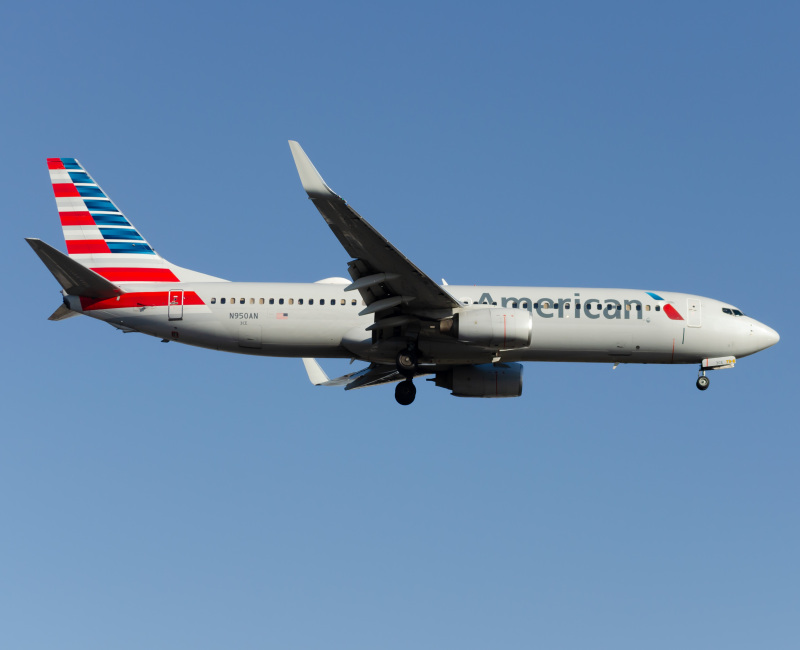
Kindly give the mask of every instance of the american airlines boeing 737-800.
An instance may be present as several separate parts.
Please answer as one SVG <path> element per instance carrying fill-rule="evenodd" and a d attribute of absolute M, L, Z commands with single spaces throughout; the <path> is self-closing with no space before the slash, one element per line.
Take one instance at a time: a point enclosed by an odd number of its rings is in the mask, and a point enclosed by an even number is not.
<path fill-rule="evenodd" d="M 54 321 L 81 314 L 106 322 L 125 332 L 139 332 L 170 341 L 235 353 L 302 358 L 312 384 L 352 389 L 396 382 L 395 398 L 402 405 L 410 404 L 416 396 L 413 378 L 432 374 L 434 383 L 460 397 L 516 397 L 522 392 L 522 361 L 682 364 L 699 365 L 697 388 L 709 388 L 705 371 L 733 367 L 736 360 L 774 345 L 780 338 L 775 331 L 727 303 L 695 295 L 649 290 L 497 286 L 437 285 L 327 186 L 297 142 L 289 144 L 304 189 L 350 257 L 348 271 L 351 279 L 332 278 L 313 283 L 253 283 L 231 282 L 176 266 L 160 256 L 74 158 L 48 158 L 48 166 L 67 247 L 67 255 L 33 237 L 26 240 L 62 286 L 63 303 L 49 318 Z M 370 363 L 367 368 L 330 380 L 313 357 L 354 359 Z"/>

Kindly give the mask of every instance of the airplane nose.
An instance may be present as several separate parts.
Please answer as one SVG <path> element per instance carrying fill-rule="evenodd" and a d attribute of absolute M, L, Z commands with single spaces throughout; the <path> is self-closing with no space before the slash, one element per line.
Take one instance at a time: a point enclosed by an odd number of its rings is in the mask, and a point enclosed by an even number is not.
<path fill-rule="evenodd" d="M 760 323 L 758 323 L 754 330 L 753 334 L 758 345 L 759 351 L 770 347 L 776 344 L 780 340 L 780 336 L 776 331 L 769 327 Z"/>

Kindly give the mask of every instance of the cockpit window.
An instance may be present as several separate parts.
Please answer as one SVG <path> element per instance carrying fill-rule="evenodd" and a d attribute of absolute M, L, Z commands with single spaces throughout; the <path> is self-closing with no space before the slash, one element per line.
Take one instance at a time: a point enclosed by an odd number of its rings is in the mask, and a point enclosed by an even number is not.
<path fill-rule="evenodd" d="M 733 314 L 736 316 L 742 316 L 744 315 L 741 311 L 737 309 L 733 309 Z"/>
<path fill-rule="evenodd" d="M 732 311 L 728 308 L 722 308 L 722 312 L 729 315 L 732 315 Z"/>

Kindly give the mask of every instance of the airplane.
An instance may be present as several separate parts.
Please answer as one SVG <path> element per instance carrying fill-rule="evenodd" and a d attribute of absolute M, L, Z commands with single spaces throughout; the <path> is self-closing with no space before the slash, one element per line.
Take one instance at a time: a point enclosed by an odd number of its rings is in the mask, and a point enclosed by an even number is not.
<path fill-rule="evenodd" d="M 622 364 L 697 364 L 697 389 L 706 390 L 710 383 L 705 371 L 733 368 L 737 360 L 773 346 L 779 341 L 778 333 L 730 304 L 705 297 L 667 291 L 565 287 L 461 286 L 435 283 L 327 185 L 297 141 L 288 142 L 304 190 L 348 254 L 348 278 L 328 278 L 312 283 L 271 283 L 233 282 L 176 266 L 160 256 L 75 158 L 49 158 L 48 167 L 66 242 L 67 255 L 36 238 L 25 239 L 62 287 L 63 303 L 49 318 L 56 321 L 82 314 L 103 321 L 124 332 L 139 332 L 162 339 L 210 349 L 251 355 L 301 358 L 312 385 L 354 389 L 395 382 L 395 399 L 401 405 L 410 405 L 416 397 L 415 378 L 425 377 L 459 397 L 490 398 L 516 397 L 522 394 L 523 362 L 582 362 Z M 369 363 L 365 368 L 330 380 L 316 358 L 343 358 Z"/>

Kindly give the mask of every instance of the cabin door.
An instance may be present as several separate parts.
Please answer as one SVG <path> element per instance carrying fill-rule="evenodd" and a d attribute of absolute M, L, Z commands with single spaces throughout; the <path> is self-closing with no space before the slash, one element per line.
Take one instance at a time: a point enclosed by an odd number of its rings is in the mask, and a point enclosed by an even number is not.
<path fill-rule="evenodd" d="M 168 320 L 181 320 L 183 316 L 183 291 L 171 290 L 168 293 Z"/>

